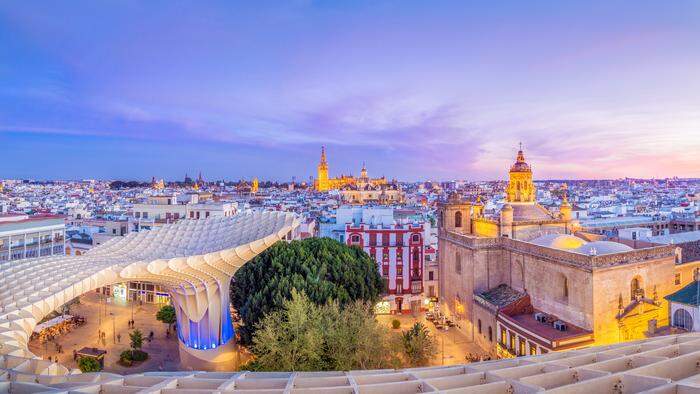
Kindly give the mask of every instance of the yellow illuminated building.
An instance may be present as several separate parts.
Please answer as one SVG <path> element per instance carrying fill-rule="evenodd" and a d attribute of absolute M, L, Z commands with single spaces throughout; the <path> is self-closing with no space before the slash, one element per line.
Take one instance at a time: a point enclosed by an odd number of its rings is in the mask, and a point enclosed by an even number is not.
<path fill-rule="evenodd" d="M 439 205 L 438 236 L 439 269 L 444 282 L 439 286 L 441 310 L 457 321 L 461 330 L 486 352 L 495 357 L 507 357 L 536 354 L 639 339 L 658 334 L 669 328 L 669 306 L 664 297 L 676 291 L 689 281 L 700 262 L 677 264 L 679 249 L 673 245 L 638 244 L 579 231 L 571 216 L 571 206 L 565 184 L 558 213 L 550 211 L 537 203 L 532 168 L 526 161 L 521 147 L 508 173 L 508 183 L 499 209 L 486 211 L 482 201 L 464 201 L 455 193 Z"/>
<path fill-rule="evenodd" d="M 359 178 L 349 175 L 341 175 L 340 177 L 332 178 L 329 177 L 329 168 L 326 155 L 325 147 L 322 147 L 320 161 L 317 167 L 317 178 L 314 185 L 315 190 L 320 192 L 332 190 L 339 190 L 348 187 L 355 186 L 359 187 L 370 186 L 374 187 L 386 185 L 387 181 L 385 177 L 377 178 L 369 178 L 367 174 L 367 170 L 363 164 L 360 177 Z"/>
<path fill-rule="evenodd" d="M 533 181 L 531 167 L 526 163 L 521 145 L 516 158 L 516 162 L 511 167 L 509 174 L 509 183 L 506 191 L 507 201 L 510 203 L 535 203 L 536 191 Z"/>
<path fill-rule="evenodd" d="M 257 177 L 253 178 L 251 186 L 251 193 L 257 193 L 259 189 L 259 181 Z"/>

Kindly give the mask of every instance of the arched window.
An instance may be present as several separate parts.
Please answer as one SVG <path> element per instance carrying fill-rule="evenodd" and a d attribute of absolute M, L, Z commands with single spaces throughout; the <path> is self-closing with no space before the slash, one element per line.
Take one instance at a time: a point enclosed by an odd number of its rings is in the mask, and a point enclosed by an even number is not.
<path fill-rule="evenodd" d="M 631 301 L 633 301 L 637 299 L 637 297 L 644 297 L 644 294 L 642 286 L 642 281 L 640 277 L 639 276 L 635 276 L 630 283 L 630 297 Z"/>
<path fill-rule="evenodd" d="M 558 291 L 559 300 L 562 302 L 568 302 L 569 291 L 568 284 L 568 279 L 565 274 L 560 273 L 559 272 L 557 281 Z"/>
<path fill-rule="evenodd" d="M 462 226 L 462 213 L 459 211 L 458 210 L 455 214 L 455 227 L 457 228 L 461 228 Z"/>
<path fill-rule="evenodd" d="M 478 333 L 481 334 L 482 332 L 482 324 L 480 319 L 478 319 L 478 325 L 477 323 Z"/>
<path fill-rule="evenodd" d="M 674 312 L 673 319 L 673 326 L 685 329 L 691 331 L 693 327 L 693 321 L 692 317 L 689 312 L 684 309 L 679 309 Z"/>

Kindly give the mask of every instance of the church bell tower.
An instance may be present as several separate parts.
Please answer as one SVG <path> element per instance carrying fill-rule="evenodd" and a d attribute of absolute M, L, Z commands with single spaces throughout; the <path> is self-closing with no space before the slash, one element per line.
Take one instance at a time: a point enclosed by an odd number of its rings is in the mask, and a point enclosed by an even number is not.
<path fill-rule="evenodd" d="M 328 165 L 325 151 L 325 147 L 322 147 L 321 156 L 320 162 L 317 167 L 317 172 L 316 191 L 328 191 L 330 188 L 328 170 Z"/>
<path fill-rule="evenodd" d="M 517 154 L 516 161 L 511 167 L 509 174 L 509 183 L 506 190 L 507 198 L 507 203 L 535 203 L 536 191 L 532 177 L 532 171 L 530 166 L 525 161 L 524 154 L 522 148 L 522 144 L 520 144 L 520 148 Z"/>

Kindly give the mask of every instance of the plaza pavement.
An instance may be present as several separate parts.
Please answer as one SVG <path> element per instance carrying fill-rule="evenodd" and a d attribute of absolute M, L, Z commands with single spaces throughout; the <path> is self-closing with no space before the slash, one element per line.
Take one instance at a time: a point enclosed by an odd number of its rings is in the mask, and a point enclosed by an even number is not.
<path fill-rule="evenodd" d="M 379 321 L 391 328 L 391 321 L 397 319 L 401 322 L 401 326 L 397 331 L 408 330 L 415 322 L 422 322 L 430 331 L 436 340 L 437 348 L 437 353 L 431 362 L 432 366 L 463 364 L 469 362 L 464 358 L 468 353 L 486 355 L 486 352 L 482 350 L 461 331 L 454 327 L 444 330 L 436 329 L 434 325 L 426 319 L 424 312 L 415 316 L 411 315 L 381 315 L 377 316 Z"/>

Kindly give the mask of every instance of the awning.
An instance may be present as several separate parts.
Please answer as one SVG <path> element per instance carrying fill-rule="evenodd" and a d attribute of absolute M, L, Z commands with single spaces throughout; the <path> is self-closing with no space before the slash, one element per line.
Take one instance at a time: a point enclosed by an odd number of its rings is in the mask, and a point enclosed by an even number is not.
<path fill-rule="evenodd" d="M 39 333 L 43 330 L 52 327 L 65 321 L 71 320 L 73 316 L 69 315 L 62 315 L 57 317 L 40 324 L 39 324 L 34 328 L 33 332 L 35 333 Z"/>

